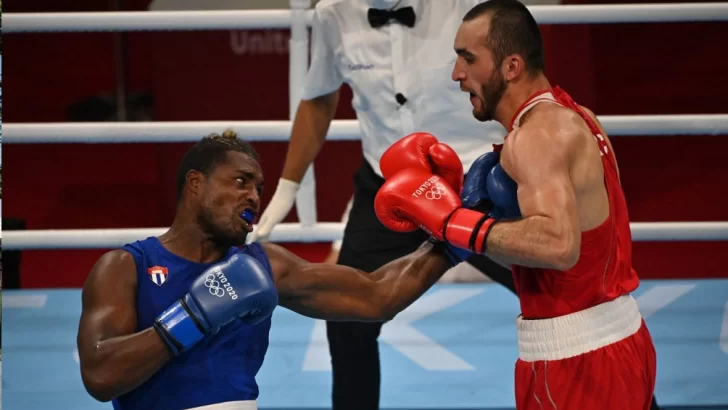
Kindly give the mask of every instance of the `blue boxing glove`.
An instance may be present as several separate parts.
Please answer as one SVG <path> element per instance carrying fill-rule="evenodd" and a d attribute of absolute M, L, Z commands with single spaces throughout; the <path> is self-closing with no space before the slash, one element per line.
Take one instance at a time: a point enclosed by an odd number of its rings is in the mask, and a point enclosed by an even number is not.
<path fill-rule="evenodd" d="M 487 178 L 490 172 L 499 162 L 500 158 L 500 154 L 495 152 L 489 152 L 482 155 L 474 161 L 469 170 L 465 179 L 461 193 L 462 206 L 468 209 L 476 210 L 487 214 L 491 211 L 493 206 L 487 187 Z"/>
<path fill-rule="evenodd" d="M 244 254 L 235 254 L 226 260 L 207 269 L 194 281 L 188 293 L 161 313 L 154 322 L 154 327 L 175 356 L 187 351 L 206 336 L 217 331 L 221 327 L 240 317 L 247 324 L 257 324 L 270 316 L 278 303 L 278 296 L 275 284 L 269 274 L 261 264 L 253 258 Z"/>
<path fill-rule="evenodd" d="M 489 173 L 499 162 L 500 158 L 500 154 L 496 152 L 489 152 L 482 155 L 473 162 L 466 176 L 461 193 L 461 201 L 464 208 L 476 210 L 485 214 L 489 214 L 493 208 L 493 205 L 487 187 L 487 180 Z M 469 250 L 456 247 L 448 243 L 445 251 L 450 263 L 454 266 L 461 262 L 466 260 L 473 253 Z"/>
<path fill-rule="evenodd" d="M 493 208 L 490 214 L 494 219 L 514 219 L 522 217 L 517 196 L 518 187 L 516 183 L 505 171 L 499 163 L 489 171 L 486 181 L 487 189 L 488 194 L 493 205 Z"/>

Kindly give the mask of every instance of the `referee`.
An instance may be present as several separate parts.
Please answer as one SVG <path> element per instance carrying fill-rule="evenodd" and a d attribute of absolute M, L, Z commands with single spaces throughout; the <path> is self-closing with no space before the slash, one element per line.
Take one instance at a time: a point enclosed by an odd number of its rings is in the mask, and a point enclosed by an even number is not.
<path fill-rule="evenodd" d="M 458 152 L 466 173 L 475 159 L 492 149 L 492 143 L 502 143 L 506 132 L 497 122 L 480 123 L 471 115 L 472 107 L 466 95 L 451 78 L 456 55 L 453 49 L 454 37 L 463 16 L 481 0 L 323 0 L 316 4 L 312 25 L 312 50 L 311 63 L 295 118 L 284 167 L 274 195 L 261 217 L 252 240 L 266 240 L 275 224 L 280 223 L 291 210 L 303 176 L 321 149 L 338 103 L 340 87 L 346 82 L 353 91 L 352 105 L 360 122 L 364 162 L 354 176 L 354 193 L 337 263 L 369 272 L 416 249 L 429 237 L 421 229 L 411 233 L 395 233 L 382 225 L 374 213 L 374 198 L 383 181 L 378 161 L 386 149 L 404 136 L 414 132 L 429 132 Z M 333 369 L 332 410 L 374 410 L 379 408 L 380 388 L 380 370 L 378 340 L 382 323 L 327 322 L 327 333 Z M 515 293 L 511 272 L 480 255 L 474 255 L 467 261 Z"/>

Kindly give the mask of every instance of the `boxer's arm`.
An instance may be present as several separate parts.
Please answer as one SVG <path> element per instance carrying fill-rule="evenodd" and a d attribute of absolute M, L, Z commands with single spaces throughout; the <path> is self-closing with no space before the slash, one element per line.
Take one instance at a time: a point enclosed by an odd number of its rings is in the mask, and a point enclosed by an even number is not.
<path fill-rule="evenodd" d="M 86 389 L 91 396 L 100 401 L 107 402 L 135 388 L 148 379 L 162 367 L 171 357 L 168 349 L 156 331 L 152 327 L 136 333 L 137 320 L 136 303 L 136 271 L 134 259 L 129 253 L 121 250 L 114 250 L 103 255 L 91 270 L 82 292 L 82 310 L 77 337 L 77 346 L 80 360 L 82 380 Z"/>
<path fill-rule="evenodd" d="M 315 159 L 324 143 L 327 132 L 335 114 L 339 96 L 339 90 L 308 100 L 301 100 L 294 119 L 291 136 L 281 177 L 299 184 L 305 173 L 309 166 Z"/>
<path fill-rule="evenodd" d="M 371 274 L 347 266 L 309 263 L 281 247 L 270 243 L 265 243 L 264 246 L 271 262 L 279 294 L 279 305 L 309 317 L 333 321 L 382 321 L 389 320 L 416 300 L 440 278 L 450 266 L 447 261 L 441 246 L 425 243 L 413 253 L 390 262 Z"/>
<path fill-rule="evenodd" d="M 578 260 L 581 239 L 576 195 L 569 173 L 574 141 L 579 138 L 568 131 L 551 130 L 548 126 L 523 127 L 510 136 L 501 154 L 501 165 L 518 185 L 518 200 L 523 218 L 515 221 L 500 221 L 493 225 L 486 241 L 486 254 L 499 261 L 517 265 L 565 270 L 573 266 Z"/>

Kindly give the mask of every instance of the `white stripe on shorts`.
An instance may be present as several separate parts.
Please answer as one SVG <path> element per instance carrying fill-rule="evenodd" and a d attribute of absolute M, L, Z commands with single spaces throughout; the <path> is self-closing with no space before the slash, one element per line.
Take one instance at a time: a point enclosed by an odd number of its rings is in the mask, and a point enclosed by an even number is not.
<path fill-rule="evenodd" d="M 239 401 L 219 403 L 215 404 L 192 408 L 187 410 L 257 410 L 257 402 L 254 400 L 249 400 L 247 401 Z"/>

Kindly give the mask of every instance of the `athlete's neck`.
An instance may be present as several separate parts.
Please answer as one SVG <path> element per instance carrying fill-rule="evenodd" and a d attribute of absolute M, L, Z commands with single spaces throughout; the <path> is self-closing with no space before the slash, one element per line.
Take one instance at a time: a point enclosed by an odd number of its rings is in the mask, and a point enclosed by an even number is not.
<path fill-rule="evenodd" d="M 534 77 L 529 77 L 517 80 L 510 85 L 498 105 L 495 116 L 495 120 L 505 127 L 505 128 L 510 131 L 511 123 L 524 103 L 535 94 L 541 91 L 550 90 L 551 86 L 547 78 L 542 73 Z"/>
<path fill-rule="evenodd" d="M 216 243 L 210 240 L 209 236 L 203 232 L 197 224 L 188 222 L 194 220 L 187 217 L 182 217 L 178 214 L 169 230 L 158 238 L 161 244 L 169 251 L 183 258 L 199 263 L 211 263 L 220 260 L 227 252 L 229 248 Z"/>

